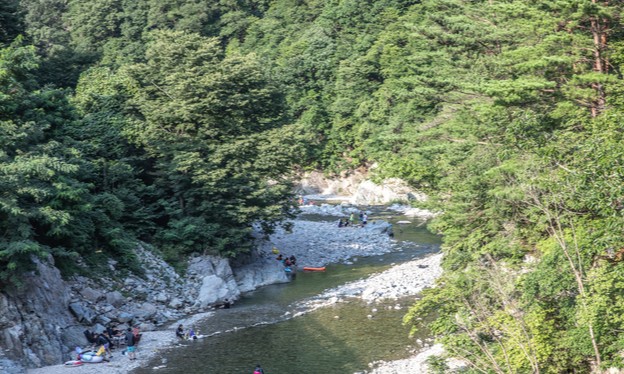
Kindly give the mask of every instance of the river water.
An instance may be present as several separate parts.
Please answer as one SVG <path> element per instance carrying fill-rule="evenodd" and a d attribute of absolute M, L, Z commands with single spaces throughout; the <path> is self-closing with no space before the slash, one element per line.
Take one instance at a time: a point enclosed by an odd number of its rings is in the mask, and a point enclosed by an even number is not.
<path fill-rule="evenodd" d="M 403 244 L 400 251 L 383 255 L 356 259 L 351 265 L 329 265 L 326 272 L 314 273 L 299 272 L 293 282 L 265 287 L 245 295 L 230 309 L 217 310 L 214 316 L 192 327 L 205 338 L 186 342 L 164 351 L 145 368 L 135 369 L 134 374 L 159 373 L 244 374 L 251 373 L 256 364 L 261 364 L 267 374 L 283 374 L 306 373 L 346 374 L 367 371 L 369 362 L 405 358 L 418 346 L 413 338 L 408 337 L 408 328 L 402 325 L 402 319 L 413 298 L 369 305 L 354 298 L 310 311 L 306 307 L 307 301 L 312 300 L 324 291 L 384 270 L 393 265 L 414 259 L 439 250 L 440 239 L 427 231 L 422 222 L 416 221 L 410 224 L 394 224 L 395 238 Z M 377 212 L 376 217 L 393 222 L 410 219 L 387 212 Z M 328 219 L 322 217 L 310 219 Z"/>

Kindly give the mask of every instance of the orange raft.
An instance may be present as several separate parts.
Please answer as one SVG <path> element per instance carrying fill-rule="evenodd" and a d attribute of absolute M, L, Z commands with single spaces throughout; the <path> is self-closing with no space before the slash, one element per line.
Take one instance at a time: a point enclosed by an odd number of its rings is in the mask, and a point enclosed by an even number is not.
<path fill-rule="evenodd" d="M 303 267 L 303 270 L 306 271 L 325 271 L 326 269 L 326 267 Z"/>

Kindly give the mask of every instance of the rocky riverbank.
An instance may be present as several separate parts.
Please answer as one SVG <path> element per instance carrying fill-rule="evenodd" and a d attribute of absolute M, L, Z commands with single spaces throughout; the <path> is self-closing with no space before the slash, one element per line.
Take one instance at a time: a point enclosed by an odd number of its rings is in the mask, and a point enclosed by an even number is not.
<path fill-rule="evenodd" d="M 294 220 L 290 231 L 280 229 L 266 242 L 259 247 L 259 253 L 266 258 L 276 258 L 272 251 L 275 247 L 284 255 L 289 256 L 294 255 L 297 259 L 298 267 L 309 266 L 313 267 L 326 265 L 332 263 L 345 263 L 356 257 L 372 256 L 390 252 L 396 250 L 397 244 L 391 237 L 392 225 L 384 221 L 372 221 L 364 227 L 339 227 L 333 222 L 318 222 L 299 220 Z"/>
<path fill-rule="evenodd" d="M 175 330 L 178 324 L 183 324 L 186 326 L 190 326 L 203 319 L 210 318 L 214 313 L 210 312 L 196 314 L 180 320 L 175 323 L 170 324 L 167 328 L 153 331 L 147 331 L 142 333 L 142 337 L 136 352 L 137 360 L 130 360 L 127 355 L 122 354 L 124 347 L 112 351 L 113 355 L 109 362 L 105 362 L 92 364 L 86 364 L 68 369 L 65 365 L 55 365 L 32 369 L 27 370 L 26 374 L 60 374 L 65 373 L 70 369 L 72 373 L 79 374 L 126 374 L 139 367 L 146 365 L 150 360 L 159 355 L 162 350 L 166 349 L 179 344 L 178 339 L 175 335 Z M 161 363 L 166 366 L 166 360 Z"/>
<path fill-rule="evenodd" d="M 415 296 L 424 289 L 433 286 L 435 281 L 442 274 L 441 264 L 442 254 L 438 253 L 424 258 L 397 265 L 384 272 L 372 276 L 368 278 L 350 283 L 329 291 L 321 296 L 326 297 L 333 298 L 356 297 L 360 298 L 368 303 L 372 303 L 392 299 L 397 299 L 409 296 Z"/>

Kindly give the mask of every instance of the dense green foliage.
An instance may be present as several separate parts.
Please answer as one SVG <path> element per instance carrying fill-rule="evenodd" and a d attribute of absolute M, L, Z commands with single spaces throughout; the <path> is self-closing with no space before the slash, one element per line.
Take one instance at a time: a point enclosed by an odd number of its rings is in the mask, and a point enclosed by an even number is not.
<path fill-rule="evenodd" d="M 190 23 L 197 27 L 170 30 L 163 18 L 179 11 L 180 4 L 171 4 L 171 9 L 132 2 L 30 1 L 2 6 L 4 48 L 0 49 L 0 118 L 2 126 L 2 213 L 3 239 L 0 245 L 1 281 L 20 281 L 16 276 L 32 266 L 32 256 L 54 255 L 57 265 L 70 272 L 79 258 L 94 266 L 109 255 L 131 270 L 135 266 L 134 249 L 138 240 L 152 242 L 170 261 L 182 263 L 185 255 L 195 252 L 235 256 L 250 249 L 252 228 L 256 224 L 266 233 L 292 212 L 290 179 L 292 161 L 303 153 L 301 131 L 286 121 L 283 90 L 253 53 L 227 53 L 219 39 L 197 33 L 206 26 L 200 19 Z M 196 17 L 195 9 L 186 9 Z"/>
<path fill-rule="evenodd" d="M 476 373 L 591 372 L 611 366 L 624 367 L 623 235 L 624 187 L 624 88 L 621 71 L 624 60 L 624 38 L 621 2 L 594 0 L 423 0 L 419 1 L 291 0 L 208 1 L 204 0 L 10 0 L 0 4 L 0 43 L 1 205 L 0 280 L 6 281 L 30 266 L 32 255 L 90 259 L 94 252 L 117 257 L 130 268 L 136 239 L 152 242 L 172 261 L 195 251 L 234 255 L 248 249 L 252 224 L 259 223 L 267 232 L 291 210 L 288 176 L 295 169 L 318 168 L 331 172 L 376 164 L 375 177 L 399 177 L 432 195 L 430 207 L 444 212 L 430 226 L 444 235 L 445 275 L 408 313 L 405 321 L 418 328 L 421 315 L 435 312 L 438 318 L 428 327 L 453 355 L 464 358 Z"/>

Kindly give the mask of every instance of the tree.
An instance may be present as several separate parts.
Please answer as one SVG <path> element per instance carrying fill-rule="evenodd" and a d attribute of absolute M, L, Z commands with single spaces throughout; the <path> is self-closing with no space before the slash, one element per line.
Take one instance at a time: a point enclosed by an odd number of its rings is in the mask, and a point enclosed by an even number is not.
<path fill-rule="evenodd" d="M 618 204 L 608 197 L 622 194 L 613 179 L 619 174 L 620 162 L 606 155 L 619 154 L 609 136 L 619 140 L 616 110 L 608 107 L 620 103 L 607 95 L 620 91 L 620 77 L 603 67 L 614 62 L 607 41 L 619 38 L 613 24 L 619 22 L 621 4 L 589 1 L 551 2 L 483 2 L 478 8 L 464 2 L 449 1 L 440 3 L 422 2 L 429 15 L 416 29 L 434 39 L 460 69 L 447 80 L 462 83 L 446 86 L 456 103 L 438 111 L 436 118 L 415 139 L 421 140 L 417 154 L 436 145 L 436 188 L 440 192 L 438 205 L 445 213 L 431 227 L 444 234 L 445 266 L 448 276 L 408 313 L 407 321 L 414 323 L 426 311 L 435 311 L 441 316 L 431 326 L 452 354 L 466 358 L 476 370 L 487 372 L 531 372 L 598 371 L 609 365 L 622 365 L 616 353 L 619 336 L 606 332 L 619 329 L 620 319 L 599 317 L 618 315 L 621 303 L 613 291 L 620 265 L 613 250 L 622 237 L 612 232 L 621 220 Z M 479 77 L 460 68 L 473 65 Z"/>
<path fill-rule="evenodd" d="M 22 28 L 21 20 L 18 14 L 18 10 L 19 0 L 8 0 L 1 3 L 0 6 L 0 46 L 2 46 L 9 43 L 21 32 Z"/>
<path fill-rule="evenodd" d="M 31 256 L 45 257 L 52 253 L 59 256 L 65 256 L 71 251 L 57 240 L 67 235 L 72 223 L 72 211 L 80 202 L 85 187 L 74 179 L 74 173 L 78 170 L 77 166 L 66 161 L 64 156 L 72 154 L 73 150 L 65 148 L 50 136 L 67 114 L 61 91 L 39 90 L 31 73 L 38 65 L 33 47 L 23 47 L 19 37 L 12 45 L 0 51 L 0 140 L 2 147 L 0 154 L 0 209 L 2 238 L 0 245 L 1 282 L 11 281 L 19 283 L 19 273 L 32 268 Z"/>
<path fill-rule="evenodd" d="M 279 92 L 263 73 L 258 61 L 252 56 L 233 55 L 225 56 L 217 40 L 179 32 L 159 31 L 152 34 L 146 53 L 146 63 L 125 67 L 122 71 L 136 82 L 135 96 L 130 100 L 134 126 L 128 132 L 134 141 L 143 146 L 154 160 L 154 182 L 163 193 L 160 202 L 167 229 L 159 237 L 171 247 L 182 246 L 187 251 L 207 251 L 233 255 L 249 246 L 249 235 L 252 223 L 260 221 L 267 230 L 290 210 L 290 194 L 285 178 L 288 173 L 290 161 L 297 151 L 294 133 L 282 124 L 280 116 L 283 106 Z"/>

